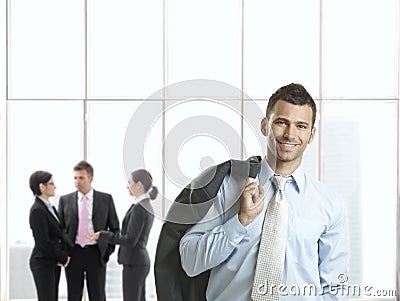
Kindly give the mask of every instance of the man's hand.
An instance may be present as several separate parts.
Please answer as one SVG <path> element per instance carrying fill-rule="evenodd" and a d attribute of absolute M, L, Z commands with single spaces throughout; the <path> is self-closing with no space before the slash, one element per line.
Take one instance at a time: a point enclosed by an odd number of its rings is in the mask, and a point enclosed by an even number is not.
<path fill-rule="evenodd" d="M 69 265 L 71 257 L 70 258 L 68 255 L 67 260 L 65 264 L 61 264 L 59 261 L 57 264 L 57 266 L 64 267 L 65 268 Z"/>
<path fill-rule="evenodd" d="M 100 233 L 101 232 L 97 232 L 93 233 L 89 233 L 87 238 L 87 242 L 91 242 L 99 239 Z"/>
<path fill-rule="evenodd" d="M 264 191 L 263 187 L 255 182 L 253 178 L 248 177 L 246 180 L 246 184 L 240 197 L 240 210 L 238 216 L 240 223 L 244 226 L 246 226 L 252 222 L 259 214 L 263 210 L 264 204 Z"/>

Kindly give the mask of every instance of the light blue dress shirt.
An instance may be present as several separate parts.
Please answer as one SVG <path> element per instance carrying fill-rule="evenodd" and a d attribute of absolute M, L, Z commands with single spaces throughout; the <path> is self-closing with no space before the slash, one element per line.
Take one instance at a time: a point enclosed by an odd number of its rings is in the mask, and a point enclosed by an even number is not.
<path fill-rule="evenodd" d="M 347 275 L 348 261 L 348 232 L 345 214 L 345 206 L 342 198 L 328 190 L 302 170 L 301 165 L 290 177 L 286 186 L 289 209 L 289 221 L 283 280 L 283 286 L 279 288 L 281 296 L 280 300 L 348 300 L 347 293 L 340 281 Z M 264 157 L 259 175 L 256 180 L 265 190 L 264 210 L 245 228 L 239 221 L 238 214 L 240 206 L 238 199 L 245 184 L 245 179 L 236 178 L 235 175 L 225 177 L 215 201 L 201 222 L 191 227 L 182 238 L 180 244 L 180 251 L 182 267 L 190 277 L 211 269 L 206 295 L 208 301 L 250 301 L 251 292 L 263 221 L 266 209 L 275 189 L 271 179 L 274 174 Z"/>

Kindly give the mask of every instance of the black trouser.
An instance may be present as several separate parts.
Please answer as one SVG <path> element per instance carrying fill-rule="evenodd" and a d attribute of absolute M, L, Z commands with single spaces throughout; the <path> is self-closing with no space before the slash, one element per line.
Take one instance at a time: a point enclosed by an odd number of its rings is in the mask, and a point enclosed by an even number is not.
<path fill-rule="evenodd" d="M 82 301 L 84 282 L 85 275 L 86 277 L 86 281 L 89 298 L 90 301 L 105 301 L 105 291 L 106 265 L 101 265 L 100 253 L 97 245 L 93 245 L 82 248 L 76 244 L 71 255 L 71 260 L 66 270 L 66 276 L 68 291 L 68 301 Z"/>
<path fill-rule="evenodd" d="M 150 268 L 149 266 L 141 266 L 123 265 L 123 301 L 146 301 L 145 297 L 146 293 L 145 288 L 146 284 L 145 281 L 148 274 L 149 274 Z"/>
<path fill-rule="evenodd" d="M 38 301 L 58 301 L 58 290 L 60 275 L 60 267 L 57 266 L 55 260 L 51 259 L 31 258 L 30 261 L 30 268 L 32 272 L 36 288 L 37 293 Z"/>

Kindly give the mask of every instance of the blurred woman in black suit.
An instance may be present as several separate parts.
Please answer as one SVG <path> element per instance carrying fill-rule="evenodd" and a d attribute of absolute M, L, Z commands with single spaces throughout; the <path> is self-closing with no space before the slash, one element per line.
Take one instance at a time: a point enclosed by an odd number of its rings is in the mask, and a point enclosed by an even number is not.
<path fill-rule="evenodd" d="M 145 281 L 150 269 L 150 259 L 146 247 L 154 219 L 154 212 L 149 200 L 154 200 L 158 194 L 158 189 L 152 184 L 153 180 L 149 172 L 143 169 L 139 169 L 131 173 L 129 181 L 129 193 L 136 198 L 137 203 L 132 205 L 128 210 L 122 222 L 122 228 L 120 233 L 115 233 L 107 231 L 101 231 L 89 234 L 89 240 L 93 240 L 106 241 L 115 244 L 120 244 L 118 255 L 118 263 L 123 265 L 123 301 L 145 301 Z"/>
<path fill-rule="evenodd" d="M 58 300 L 58 287 L 59 283 L 61 266 L 66 267 L 70 261 L 66 249 L 66 244 L 73 245 L 65 234 L 61 224 L 57 212 L 48 199 L 55 195 L 55 186 L 52 174 L 45 171 L 36 171 L 30 176 L 29 183 L 31 189 L 35 197 L 34 203 L 30 210 L 29 223 L 32 230 L 35 243 L 30 259 L 30 266 L 33 276 L 39 301 L 49 301 Z"/>

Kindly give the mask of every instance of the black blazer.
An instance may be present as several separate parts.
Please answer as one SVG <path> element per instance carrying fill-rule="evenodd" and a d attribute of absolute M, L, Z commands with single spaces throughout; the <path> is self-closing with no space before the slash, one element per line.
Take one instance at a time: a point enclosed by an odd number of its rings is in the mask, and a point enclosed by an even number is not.
<path fill-rule="evenodd" d="M 180 240 L 189 228 L 198 221 L 205 215 L 212 204 L 211 200 L 216 197 L 225 175 L 235 173 L 245 178 L 248 176 L 255 178 L 259 172 L 261 167 L 261 157 L 254 156 L 244 161 L 236 160 L 230 160 L 209 168 L 201 174 L 183 189 L 170 208 L 160 234 L 157 247 L 154 268 L 157 296 L 158 301 L 206 301 L 205 294 L 209 278 L 210 270 L 204 272 L 196 276 L 192 277 L 187 276 L 181 265 L 179 249 Z M 197 206 L 183 206 L 179 204 L 195 205 Z"/>
<path fill-rule="evenodd" d="M 142 200 L 138 203 L 131 206 L 128 210 L 122 222 L 122 229 L 120 233 L 114 233 L 107 231 L 100 231 L 99 241 L 107 241 L 116 244 L 120 244 L 118 255 L 118 263 L 127 265 L 150 266 L 150 259 L 146 247 L 154 219 L 154 212 L 149 199 L 147 198 Z"/>
<path fill-rule="evenodd" d="M 119 232 L 119 221 L 112 196 L 109 194 L 93 190 L 93 205 L 92 220 L 95 233 L 96 232 L 102 230 L 108 230 L 114 232 Z M 60 197 L 58 212 L 62 223 L 65 228 L 70 240 L 75 243 L 78 227 L 79 212 L 78 211 L 78 191 Z M 115 251 L 115 245 L 108 244 L 107 242 L 99 242 L 98 247 L 100 251 L 100 258 L 103 265 L 109 260 L 109 256 Z"/>
<path fill-rule="evenodd" d="M 30 210 L 29 221 L 32 231 L 35 243 L 31 256 L 31 260 L 38 259 L 45 259 L 54 260 L 55 265 L 58 261 L 64 265 L 67 261 L 68 254 L 67 250 L 67 246 L 74 246 L 64 231 L 61 224 L 57 220 L 50 212 L 42 200 L 36 197 L 33 205 Z M 54 210 L 58 218 L 57 212 Z"/>

